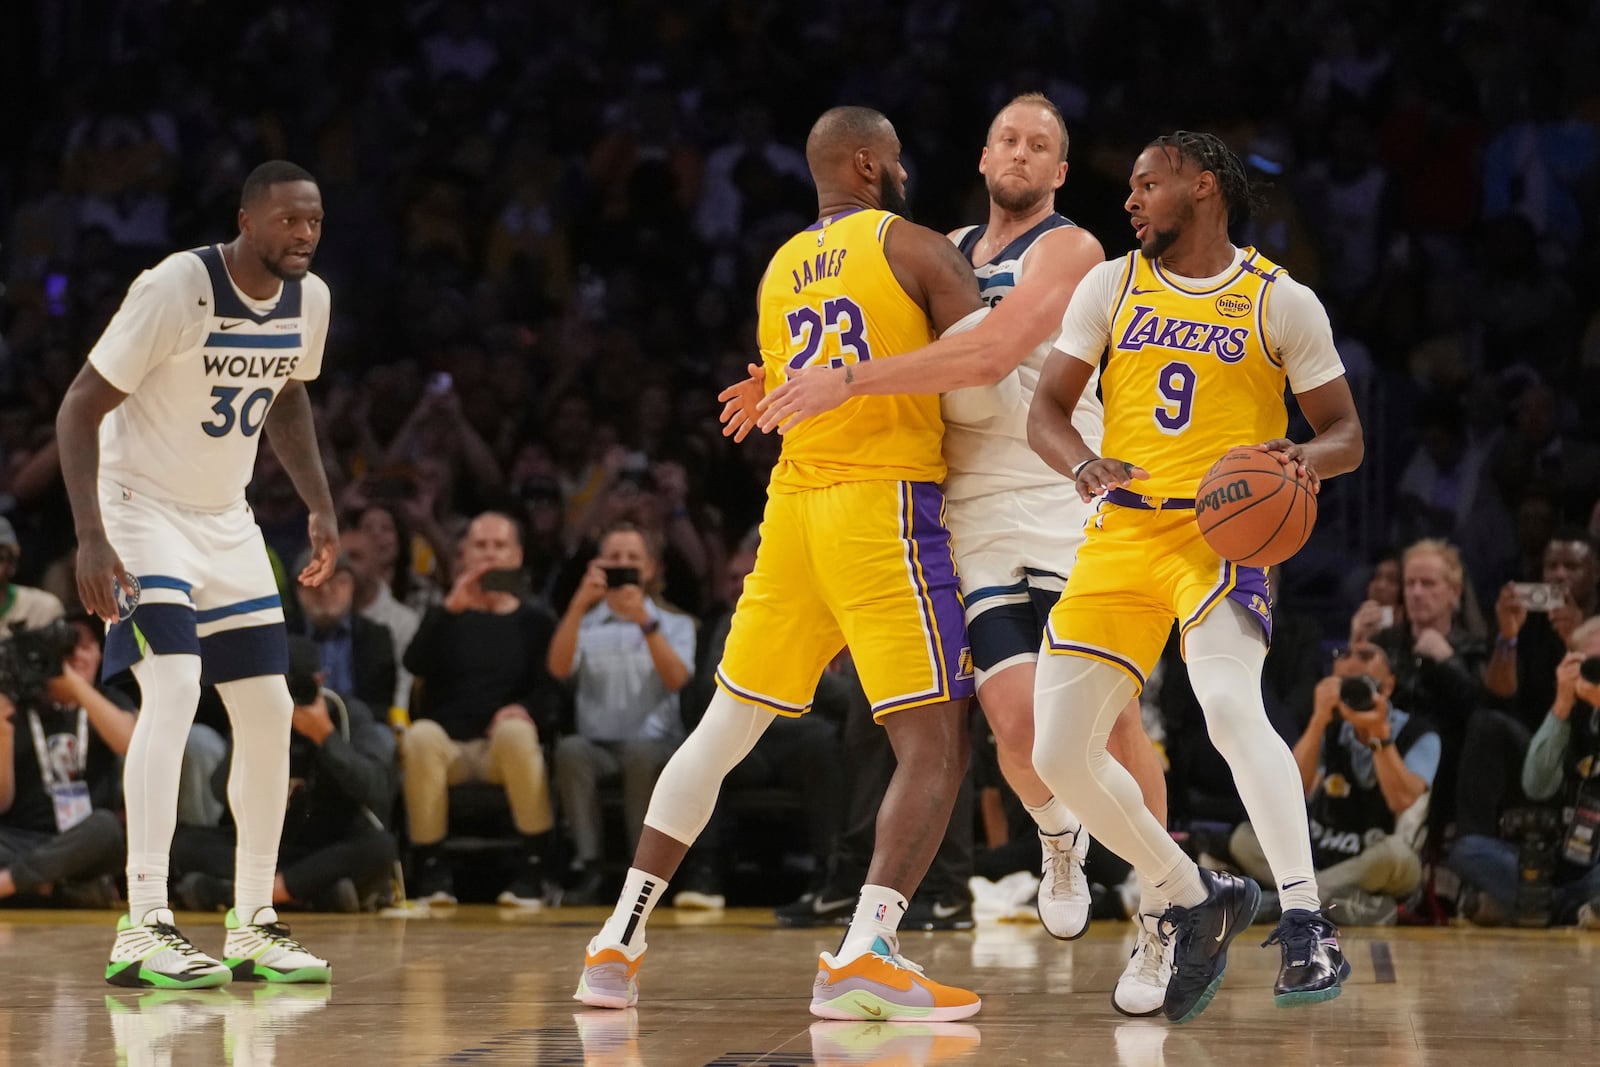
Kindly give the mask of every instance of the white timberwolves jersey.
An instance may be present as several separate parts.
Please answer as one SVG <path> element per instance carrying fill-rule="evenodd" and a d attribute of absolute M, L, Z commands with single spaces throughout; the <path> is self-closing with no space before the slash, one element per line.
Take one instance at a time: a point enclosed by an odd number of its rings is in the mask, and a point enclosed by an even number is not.
<path fill-rule="evenodd" d="M 101 423 L 101 478 L 180 506 L 203 511 L 222 511 L 238 504 L 251 477 L 265 417 L 287 379 L 314 380 L 320 371 L 330 312 L 329 287 L 314 274 L 283 283 L 276 298 L 264 302 L 248 299 L 232 282 L 217 245 L 173 254 L 134 280 L 123 303 L 88 358 L 92 366 L 112 386 L 130 396 Z"/>
<path fill-rule="evenodd" d="M 947 498 L 954 501 L 1023 488 L 1063 486 L 1065 480 L 1038 457 L 1027 443 L 1027 414 L 1043 367 L 1057 335 L 1053 334 L 1028 354 L 1017 369 L 1022 394 L 1017 408 L 975 423 L 961 423 L 947 416 L 943 449 L 949 473 L 943 485 Z M 1049 231 L 1074 223 L 1055 212 L 1009 244 L 988 263 L 974 267 L 983 300 L 991 309 L 1011 291 L 1021 279 L 1029 252 L 1037 240 Z M 1098 371 L 1089 380 L 1072 420 L 1090 448 L 1098 452 L 1103 434 L 1103 407 L 1097 395 Z M 951 238 L 968 259 L 987 226 L 974 226 L 956 232 Z"/>

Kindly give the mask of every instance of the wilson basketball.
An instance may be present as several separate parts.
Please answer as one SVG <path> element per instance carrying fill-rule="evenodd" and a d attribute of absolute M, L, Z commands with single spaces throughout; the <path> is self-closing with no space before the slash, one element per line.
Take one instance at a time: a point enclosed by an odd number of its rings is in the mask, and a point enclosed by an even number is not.
<path fill-rule="evenodd" d="M 1281 563 L 1295 554 L 1307 541 L 1316 520 L 1317 504 L 1308 479 L 1297 475 L 1268 452 L 1243 447 L 1229 450 L 1209 470 L 1195 491 L 1195 518 L 1208 545 L 1223 558 L 1245 566 L 1265 567 Z"/>

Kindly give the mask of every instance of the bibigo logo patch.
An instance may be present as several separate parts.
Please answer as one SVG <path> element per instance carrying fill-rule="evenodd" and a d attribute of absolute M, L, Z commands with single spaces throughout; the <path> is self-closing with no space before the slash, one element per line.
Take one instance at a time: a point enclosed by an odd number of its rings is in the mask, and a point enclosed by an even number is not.
<path fill-rule="evenodd" d="M 1237 294 L 1224 294 L 1216 298 L 1215 305 L 1218 312 L 1225 317 L 1232 318 L 1239 318 L 1250 314 L 1253 309 L 1253 303 L 1248 297 Z"/>

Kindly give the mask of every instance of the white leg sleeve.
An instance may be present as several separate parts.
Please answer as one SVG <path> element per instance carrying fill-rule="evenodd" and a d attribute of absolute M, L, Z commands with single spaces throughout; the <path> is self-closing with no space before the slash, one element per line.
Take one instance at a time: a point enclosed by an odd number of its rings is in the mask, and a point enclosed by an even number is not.
<path fill-rule="evenodd" d="M 750 751 L 777 715 L 736 700 L 718 687 L 702 720 L 675 752 L 659 775 L 644 821 L 646 825 L 684 844 L 693 843 L 711 817 L 724 778 Z"/>
<path fill-rule="evenodd" d="M 1135 690 L 1132 680 L 1112 666 L 1080 656 L 1041 654 L 1036 677 L 1034 766 L 1044 783 L 1072 810 L 1093 835 L 1155 883 L 1165 883 L 1189 873 L 1193 866 L 1165 829 L 1146 808 L 1138 783 L 1106 750 L 1107 739 L 1116 720 Z"/>
<path fill-rule="evenodd" d="M 1259 625 L 1238 605 L 1226 600 L 1188 631 L 1184 644 L 1189 675 L 1197 700 L 1205 715 L 1211 740 L 1230 767 L 1241 799 L 1277 881 L 1283 908 L 1319 908 L 1311 853 L 1304 794 L 1298 768 L 1289 749 L 1268 720 L 1261 695 L 1261 677 L 1266 648 Z"/>
<path fill-rule="evenodd" d="M 234 736 L 228 788 L 228 795 L 238 832 L 235 887 L 237 909 L 241 922 L 250 923 L 257 909 L 270 906 L 288 790 L 292 702 L 283 675 L 254 677 L 218 684 L 217 688 L 227 708 Z"/>
<path fill-rule="evenodd" d="M 167 877 L 185 742 L 197 710 L 201 664 L 198 655 L 154 655 L 137 661 L 132 668 L 141 690 L 141 706 L 125 758 L 124 781 L 128 845 L 127 868 L 130 917 L 138 923 L 149 910 L 168 907 Z"/>

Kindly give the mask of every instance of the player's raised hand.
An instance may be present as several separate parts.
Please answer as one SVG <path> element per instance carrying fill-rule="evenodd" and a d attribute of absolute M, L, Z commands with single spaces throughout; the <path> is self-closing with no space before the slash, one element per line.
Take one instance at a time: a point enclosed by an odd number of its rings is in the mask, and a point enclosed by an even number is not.
<path fill-rule="evenodd" d="M 762 412 L 758 425 L 766 433 L 776 428 L 780 434 L 787 433 L 803 420 L 836 408 L 849 398 L 848 385 L 849 367 L 842 368 L 822 367 L 804 368 L 791 374 L 788 380 L 766 395 L 758 405 Z"/>
<path fill-rule="evenodd" d="M 1298 471 L 1309 479 L 1312 494 L 1320 493 L 1320 480 L 1305 454 L 1303 446 L 1284 438 L 1279 438 L 1253 446 L 1272 455 L 1284 466 L 1295 466 Z"/>
<path fill-rule="evenodd" d="M 1115 458 L 1103 457 L 1092 460 L 1079 469 L 1075 481 L 1075 486 L 1082 500 L 1088 502 L 1111 489 L 1126 487 L 1134 480 L 1149 479 L 1147 470 L 1132 463 Z"/>
<path fill-rule="evenodd" d="M 298 577 L 301 584 L 314 587 L 320 585 L 334 573 L 339 549 L 340 540 L 336 522 L 332 514 L 313 511 L 308 518 L 308 535 L 311 548 L 311 559 Z"/>
<path fill-rule="evenodd" d="M 718 418 L 723 425 L 722 436 L 732 436 L 735 442 L 741 442 L 756 425 L 759 414 L 759 404 L 764 395 L 765 368 L 759 363 L 751 363 L 747 365 L 748 378 L 722 390 L 716 398 L 725 404 Z"/>
<path fill-rule="evenodd" d="M 133 583 L 123 564 L 105 536 L 101 534 L 81 538 L 78 551 L 76 577 L 80 600 L 86 610 L 109 624 L 118 621 L 120 615 L 116 602 L 116 591 L 119 587 L 127 597 L 134 595 Z"/>

